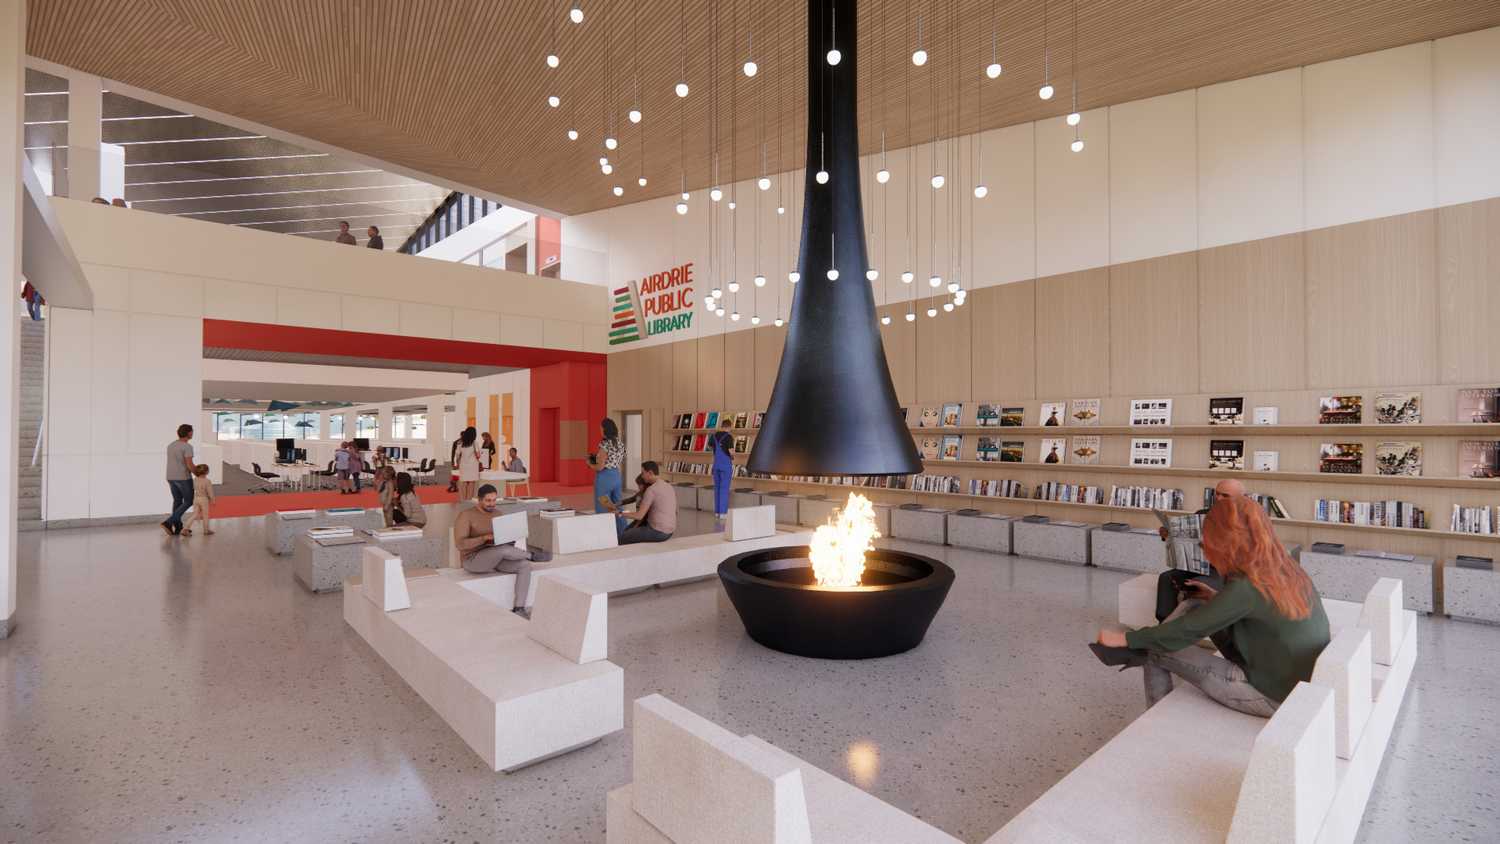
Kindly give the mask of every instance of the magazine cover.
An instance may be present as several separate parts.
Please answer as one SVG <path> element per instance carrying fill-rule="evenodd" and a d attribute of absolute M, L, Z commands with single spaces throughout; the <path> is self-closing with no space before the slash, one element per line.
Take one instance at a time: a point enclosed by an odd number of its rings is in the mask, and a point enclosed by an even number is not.
<path fill-rule="evenodd" d="M 719 425 L 717 426 L 721 429 L 732 429 L 734 422 L 735 414 L 729 411 L 724 411 L 720 416 Z"/>
<path fill-rule="evenodd" d="M 1275 451 L 1256 451 L 1254 454 L 1254 463 L 1253 467 L 1255 471 L 1259 471 L 1274 472 L 1279 470 L 1279 452 Z"/>
<path fill-rule="evenodd" d="M 1413 476 L 1422 476 L 1422 446 L 1420 442 L 1412 441 L 1381 442 L 1375 448 L 1375 465 L 1378 475 Z"/>
<path fill-rule="evenodd" d="M 978 439 L 976 453 L 977 460 L 984 462 L 996 462 L 1000 460 L 1000 447 L 997 441 L 993 437 L 985 436 L 980 436 Z"/>
<path fill-rule="evenodd" d="M 743 454 L 748 452 L 748 439 L 747 435 L 742 434 L 736 436 L 734 440 L 734 452 L 737 454 Z"/>
<path fill-rule="evenodd" d="M 1000 453 L 1000 462 L 1020 463 L 1024 462 L 1024 441 L 1002 441 Z"/>
<path fill-rule="evenodd" d="M 1172 399 L 1136 399 L 1131 401 L 1129 424 L 1141 426 L 1171 426 Z"/>
<path fill-rule="evenodd" d="M 1000 412 L 996 405 L 990 404 L 979 404 L 977 409 L 976 420 L 976 425 L 983 427 L 998 426 L 1000 423 Z"/>
<path fill-rule="evenodd" d="M 1320 398 L 1319 411 L 1319 424 L 1358 424 L 1362 422 L 1362 395 L 1335 395 Z"/>
<path fill-rule="evenodd" d="M 921 453 L 924 460 L 934 460 L 938 459 L 941 451 L 941 441 L 939 437 L 933 436 L 923 437 L 921 441 Z"/>
<path fill-rule="evenodd" d="M 1072 440 L 1071 458 L 1070 462 L 1080 464 L 1098 464 L 1100 456 L 1100 446 L 1101 438 L 1097 436 L 1075 436 Z"/>
<path fill-rule="evenodd" d="M 962 437 L 958 435 L 945 435 L 942 439 L 940 459 L 948 461 L 955 461 L 960 459 Z"/>
<path fill-rule="evenodd" d="M 921 412 L 920 419 L 918 427 L 924 428 L 937 427 L 939 423 L 939 409 L 935 407 L 922 407 Z"/>
<path fill-rule="evenodd" d="M 1459 476 L 1466 478 L 1500 478 L 1500 442 L 1464 440 L 1459 442 Z"/>
<path fill-rule="evenodd" d="M 706 434 L 698 434 L 693 436 L 692 445 L 692 451 L 703 451 L 705 446 L 706 438 Z"/>
<path fill-rule="evenodd" d="M 1065 406 L 1063 402 L 1044 402 L 1040 405 L 1038 425 L 1046 427 L 1055 427 L 1063 425 L 1063 417 L 1065 413 Z"/>
<path fill-rule="evenodd" d="M 1002 407 L 1000 413 L 1000 425 L 1007 427 L 1019 427 L 1024 425 L 1024 407 Z"/>
<path fill-rule="evenodd" d="M 1374 407 L 1376 422 L 1380 424 L 1417 424 L 1422 422 L 1421 401 L 1421 393 L 1383 393 L 1376 396 Z"/>
<path fill-rule="evenodd" d="M 763 425 L 765 415 L 765 411 L 758 411 L 754 413 L 752 427 L 757 428 L 761 428 Z"/>
<path fill-rule="evenodd" d="M 1244 425 L 1244 397 L 1220 397 L 1209 399 L 1209 425 Z"/>
<path fill-rule="evenodd" d="M 1323 473 L 1348 474 L 1361 474 L 1363 465 L 1363 447 L 1361 443 L 1322 443 L 1320 449 L 1319 471 Z"/>
<path fill-rule="evenodd" d="M 719 417 L 718 411 L 707 411 L 705 422 L 701 427 L 713 429 L 718 427 Z"/>
<path fill-rule="evenodd" d="M 1040 462 L 1044 464 L 1059 464 L 1064 463 L 1067 449 L 1066 438 L 1060 437 L 1056 438 L 1042 438 L 1039 453 Z"/>
<path fill-rule="evenodd" d="M 1131 444 L 1130 465 L 1136 467 L 1159 468 L 1167 468 L 1171 467 L 1172 447 L 1172 439 L 1162 439 L 1133 438 Z"/>
<path fill-rule="evenodd" d="M 698 411 L 695 415 L 694 422 L 692 427 L 701 429 L 707 427 L 706 422 L 707 413 L 703 411 Z"/>
<path fill-rule="evenodd" d="M 734 418 L 734 428 L 739 429 L 747 428 L 749 424 L 749 416 L 747 412 L 738 412 Z"/>
<path fill-rule="evenodd" d="M 962 403 L 949 403 L 943 405 L 941 413 L 941 424 L 945 427 L 957 427 L 961 424 L 962 408 Z"/>
<path fill-rule="evenodd" d="M 1088 426 L 1095 426 L 1099 424 L 1101 400 L 1097 398 L 1093 399 L 1076 399 L 1072 401 L 1072 410 L 1069 416 L 1071 425 Z"/>
<path fill-rule="evenodd" d="M 1278 424 L 1279 418 L 1279 408 L 1274 406 L 1259 406 L 1254 408 L 1254 424 L 1259 425 L 1274 425 Z"/>
<path fill-rule="evenodd" d="M 1466 388 L 1458 391 L 1458 403 L 1456 421 L 1463 423 L 1493 423 L 1500 422 L 1500 388 Z"/>
<path fill-rule="evenodd" d="M 1211 469 L 1244 470 L 1244 440 L 1210 440 L 1210 461 L 1209 465 Z"/>

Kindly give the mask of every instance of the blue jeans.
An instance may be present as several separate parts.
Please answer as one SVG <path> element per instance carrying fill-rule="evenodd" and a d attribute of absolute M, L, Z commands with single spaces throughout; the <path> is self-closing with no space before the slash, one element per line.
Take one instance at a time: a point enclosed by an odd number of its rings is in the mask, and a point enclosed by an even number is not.
<path fill-rule="evenodd" d="M 664 533 L 654 529 L 644 524 L 640 524 L 621 531 L 618 540 L 620 545 L 643 543 L 663 542 L 671 538 L 672 534 Z"/>
<path fill-rule="evenodd" d="M 181 517 L 192 505 L 193 495 L 193 484 L 191 480 L 168 480 L 168 484 L 172 495 L 173 503 L 172 511 L 163 524 L 172 529 L 174 533 L 181 531 L 183 527 Z"/>
<path fill-rule="evenodd" d="M 599 469 L 595 475 L 594 488 L 594 497 L 595 513 L 610 512 L 598 501 L 602 497 L 607 497 L 613 504 L 618 505 L 622 497 L 622 482 L 620 470 L 616 468 Z"/>
<path fill-rule="evenodd" d="M 714 468 L 711 472 L 714 490 L 714 506 L 716 515 L 722 516 L 727 513 L 732 482 L 732 469 L 726 469 Z"/>

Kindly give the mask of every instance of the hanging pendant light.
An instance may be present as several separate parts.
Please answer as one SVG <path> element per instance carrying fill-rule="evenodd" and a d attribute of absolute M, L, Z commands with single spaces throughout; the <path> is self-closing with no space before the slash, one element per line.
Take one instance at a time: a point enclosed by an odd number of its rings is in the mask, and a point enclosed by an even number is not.
<path fill-rule="evenodd" d="M 800 281 L 801 275 L 798 271 L 792 271 L 788 273 L 788 280 L 790 284 L 795 285 Z"/>
<path fill-rule="evenodd" d="M 766 286 L 766 279 L 764 275 L 758 274 L 753 278 L 753 285 L 759 288 Z"/>
<path fill-rule="evenodd" d="M 1051 99 L 1054 94 L 1054 88 L 1050 82 L 1050 46 L 1048 42 L 1048 4 L 1044 1 L 1044 77 L 1043 84 L 1038 91 L 1038 96 L 1045 101 Z"/>
<path fill-rule="evenodd" d="M 905 320 L 908 322 L 912 322 L 916 320 L 916 315 L 913 311 L 908 311 L 905 315 Z"/>
<path fill-rule="evenodd" d="M 887 326 L 891 324 L 891 317 L 888 315 L 882 315 L 880 319 L 881 324 Z"/>
<path fill-rule="evenodd" d="M 561 103 L 560 97 L 556 95 L 549 95 L 546 100 L 550 108 L 558 108 Z"/>
<path fill-rule="evenodd" d="M 548 53 L 545 60 L 548 67 L 554 69 L 558 68 L 560 64 L 560 58 L 554 53 Z"/>
<path fill-rule="evenodd" d="M 623 195 L 624 191 L 622 186 L 617 185 L 612 188 L 613 194 L 618 197 Z"/>
<path fill-rule="evenodd" d="M 869 268 L 865 274 L 867 280 L 873 282 L 878 280 L 879 276 L 878 270 L 874 268 Z"/>
<path fill-rule="evenodd" d="M 581 24 L 584 20 L 584 14 L 580 4 L 580 0 L 574 0 L 571 8 L 569 12 L 569 17 L 573 24 Z"/>
<path fill-rule="evenodd" d="M 571 141 L 575 141 L 578 139 L 579 135 L 578 131 L 573 128 L 569 128 L 566 133 L 569 140 Z"/>
<path fill-rule="evenodd" d="M 916 20 L 916 45 L 911 57 L 912 64 L 919 67 L 926 65 L 928 58 L 928 53 L 922 46 L 922 20 L 919 14 Z"/>
<path fill-rule="evenodd" d="M 778 316 L 773 322 L 774 326 L 779 328 L 784 325 L 784 320 Z"/>

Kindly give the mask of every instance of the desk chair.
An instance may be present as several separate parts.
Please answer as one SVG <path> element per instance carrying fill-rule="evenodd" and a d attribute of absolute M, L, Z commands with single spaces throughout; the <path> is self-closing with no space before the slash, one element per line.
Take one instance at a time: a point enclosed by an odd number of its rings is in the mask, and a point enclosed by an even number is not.
<path fill-rule="evenodd" d="M 252 462 L 253 474 L 264 481 L 273 482 L 277 486 L 281 486 L 284 480 L 282 476 L 278 474 L 263 471 L 259 463 Z M 272 488 L 272 484 L 269 483 L 251 492 L 269 492 Z"/>
<path fill-rule="evenodd" d="M 330 460 L 327 465 L 327 469 L 312 472 L 311 475 L 317 479 L 317 484 L 319 489 L 323 489 L 327 488 L 327 482 L 334 478 L 337 473 L 334 461 Z"/>
<path fill-rule="evenodd" d="M 419 484 L 425 483 L 429 484 L 433 483 L 433 479 L 432 475 L 435 468 L 435 460 L 431 458 L 424 458 L 419 463 L 413 473 L 415 482 Z"/>
<path fill-rule="evenodd" d="M 520 480 L 511 480 L 505 482 L 505 495 L 508 497 L 514 497 L 516 487 L 525 486 L 525 495 L 531 496 L 532 493 L 528 475 Z"/>

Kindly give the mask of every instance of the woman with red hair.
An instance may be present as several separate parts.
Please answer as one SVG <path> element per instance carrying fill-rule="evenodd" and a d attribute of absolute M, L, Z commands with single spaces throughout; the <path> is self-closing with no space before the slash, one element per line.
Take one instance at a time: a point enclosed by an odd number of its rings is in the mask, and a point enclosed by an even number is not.
<path fill-rule="evenodd" d="M 1144 666 L 1146 698 L 1150 707 L 1173 690 L 1173 674 L 1193 684 L 1215 701 L 1238 711 L 1262 717 L 1270 717 L 1298 682 L 1310 680 L 1316 659 L 1331 638 L 1323 605 L 1309 577 L 1285 551 L 1262 508 L 1248 496 L 1230 496 L 1218 500 L 1204 519 L 1202 542 L 1205 555 L 1226 580 L 1222 591 L 1190 580 L 1189 587 L 1196 593 L 1160 625 L 1122 633 L 1110 629 L 1100 630 L 1096 652 L 1107 665 Z M 1239 655 L 1235 662 L 1196 646 L 1201 639 L 1226 630 Z"/>

